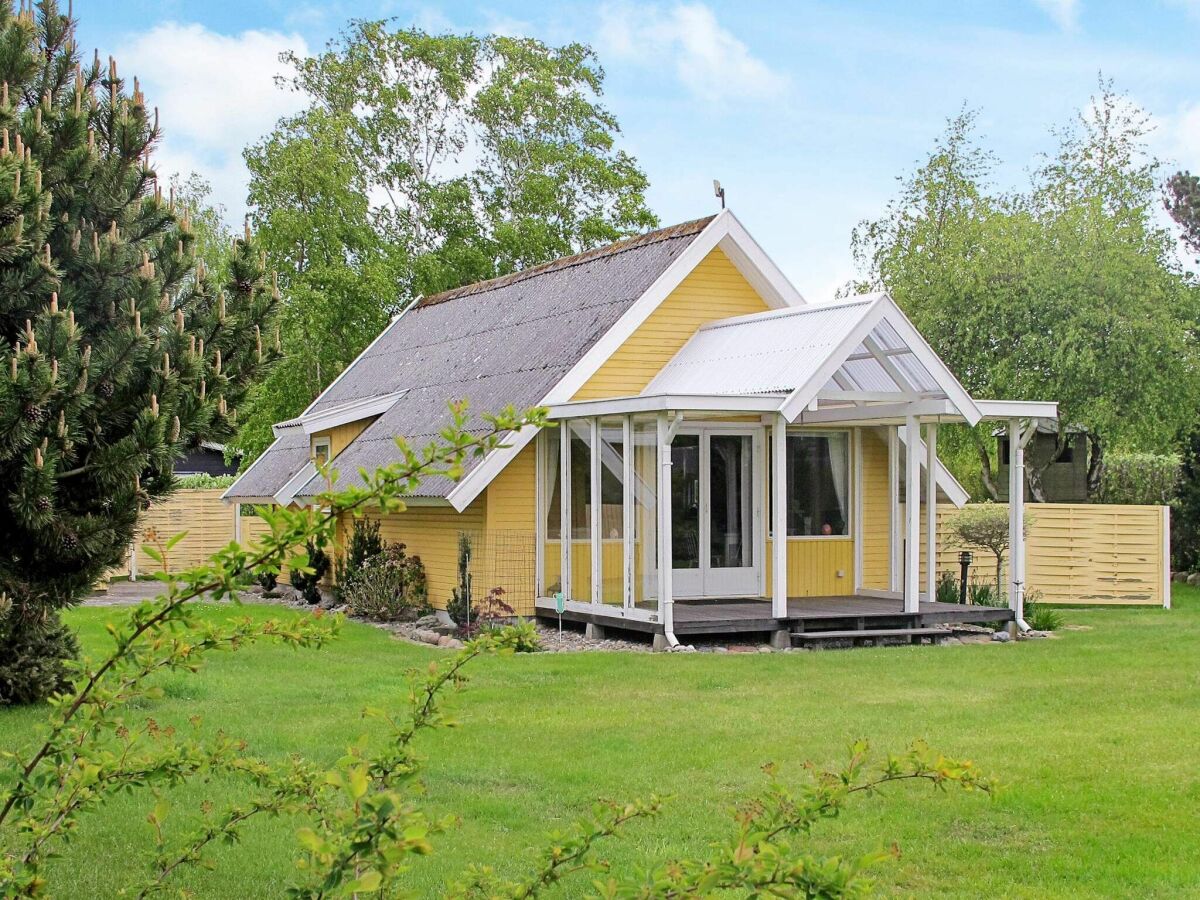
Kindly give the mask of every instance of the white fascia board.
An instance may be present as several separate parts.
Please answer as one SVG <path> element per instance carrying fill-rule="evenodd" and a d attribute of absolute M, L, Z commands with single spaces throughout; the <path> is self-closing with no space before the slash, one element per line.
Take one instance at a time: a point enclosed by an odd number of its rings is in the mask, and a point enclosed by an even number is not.
<path fill-rule="evenodd" d="M 237 503 L 242 502 L 248 502 L 248 500 L 240 498 L 227 498 L 230 491 L 232 491 L 242 479 L 250 474 L 254 469 L 278 443 L 280 439 L 277 436 L 270 446 L 252 462 L 250 466 L 244 472 L 237 476 L 235 480 L 222 494 L 220 499 L 224 501 Z"/>
<path fill-rule="evenodd" d="M 1014 401 L 976 400 L 975 403 L 985 420 L 1020 418 L 1058 420 L 1057 402 L 1041 401 Z"/>
<path fill-rule="evenodd" d="M 682 394 L 650 394 L 636 396 L 569 402 L 549 406 L 549 419 L 560 420 L 587 417 L 661 411 L 724 411 L 742 413 L 756 413 L 777 412 L 785 397 L 781 395 L 707 395 Z"/>
<path fill-rule="evenodd" d="M 313 462 L 309 461 L 294 475 L 290 478 L 275 496 L 274 502 L 280 506 L 285 507 L 292 503 L 296 499 L 296 494 L 317 472 L 316 466 Z"/>
<path fill-rule="evenodd" d="M 957 408 L 969 425 L 975 425 L 982 417 L 982 412 L 958 380 L 900 308 L 889 294 L 884 293 L 880 301 L 884 313 L 883 318 L 893 327 L 912 353 L 934 378 L 941 389 Z"/>
<path fill-rule="evenodd" d="M 937 484 L 957 508 L 962 508 L 970 501 L 969 493 L 938 458 L 935 469 L 935 479 Z M 918 446 L 915 451 L 918 455 L 922 468 L 927 470 L 927 445 L 923 439 L 918 441 Z M 899 429 L 899 439 L 901 443 L 906 444 L 904 429 Z"/>
<path fill-rule="evenodd" d="M 306 435 L 380 415 L 386 412 L 402 397 L 407 393 L 407 389 L 380 396 L 365 398 L 346 402 L 314 414 L 309 414 L 301 417 L 301 425 Z"/>
<path fill-rule="evenodd" d="M 782 406 L 781 411 L 789 422 L 795 422 L 801 413 L 807 409 L 829 382 L 848 357 L 862 342 L 882 318 L 882 296 L 872 301 L 866 308 L 861 319 L 844 335 L 822 364 L 808 380 L 794 389 Z"/>
<path fill-rule="evenodd" d="M 551 406 L 567 402 L 626 341 L 714 248 L 720 246 L 740 272 L 772 308 L 781 309 L 804 304 L 804 300 L 732 213 L 727 208 L 715 217 L 618 320 L 541 400 L 539 406 Z M 538 429 L 526 428 L 506 438 L 506 446 L 492 451 L 450 491 L 448 499 L 457 510 L 463 511 L 532 439 Z"/>
<path fill-rule="evenodd" d="M 384 338 L 404 315 L 415 306 L 417 301 L 415 301 L 391 319 L 388 324 L 348 366 L 309 404 L 301 414 L 300 418 L 306 416 L 312 411 L 325 395 L 331 391 L 349 372 L 356 364 L 372 350 L 374 346 Z"/>
<path fill-rule="evenodd" d="M 795 287 L 742 224 L 730 209 L 723 212 L 728 219 L 728 234 L 719 241 L 719 246 L 758 293 L 773 307 L 805 306 L 807 302 Z"/>

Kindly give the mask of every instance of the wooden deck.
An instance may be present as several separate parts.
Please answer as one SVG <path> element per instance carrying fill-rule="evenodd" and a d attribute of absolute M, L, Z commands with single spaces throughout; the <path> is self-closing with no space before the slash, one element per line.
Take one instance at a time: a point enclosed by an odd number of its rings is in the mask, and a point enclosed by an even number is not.
<path fill-rule="evenodd" d="M 781 631 L 808 632 L 872 628 L 919 627 L 951 623 L 996 624 L 1011 621 L 1014 615 L 1010 609 L 922 601 L 917 614 L 904 613 L 902 600 L 861 596 L 789 598 L 787 618 L 777 618 L 772 615 L 771 602 L 764 600 L 677 600 L 674 605 L 675 634 L 680 637 Z M 617 610 L 608 611 L 600 607 L 595 611 L 582 612 L 570 610 L 563 613 L 563 620 L 647 633 L 663 633 L 663 624 L 626 618 Z M 557 618 L 552 600 L 538 599 L 537 607 L 538 616 Z"/>

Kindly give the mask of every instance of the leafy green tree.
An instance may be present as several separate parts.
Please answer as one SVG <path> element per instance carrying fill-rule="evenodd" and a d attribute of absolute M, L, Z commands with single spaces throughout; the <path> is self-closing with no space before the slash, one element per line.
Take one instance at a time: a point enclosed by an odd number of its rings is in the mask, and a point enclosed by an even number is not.
<path fill-rule="evenodd" d="M 162 197 L 150 159 L 159 135 L 156 112 L 148 108 L 136 81 L 129 92 L 113 61 L 81 65 L 75 49 L 75 22 L 49 0 L 36 7 L 0 8 L 0 371 L 0 476 L 5 486 L 0 524 L 0 589 L 6 613 L 0 621 L 0 702 L 36 700 L 64 683 L 63 662 L 75 649 L 57 612 L 78 601 L 105 572 L 120 563 L 131 543 L 139 510 L 174 489 L 173 462 L 201 440 L 221 440 L 233 431 L 236 407 L 271 355 L 261 344 L 276 304 L 259 250 L 247 240 L 235 242 L 223 283 L 196 261 L 196 230 L 187 213 Z"/>
<path fill-rule="evenodd" d="M 1099 491 L 1104 448 L 1168 450 L 1179 428 L 1195 417 L 1197 294 L 1178 267 L 1171 235 L 1154 220 L 1158 202 L 1155 162 L 1145 154 L 1146 116 L 1106 83 L 1072 125 L 1055 133 L 1059 147 L 1035 172 L 1029 190 L 1001 194 L 988 188 L 992 157 L 978 146 L 971 112 L 955 117 L 927 163 L 906 180 L 901 193 L 879 221 L 864 223 L 854 232 L 854 252 L 870 286 L 889 290 L 973 394 L 993 398 L 1058 400 L 1062 427 L 1052 448 L 1029 455 L 1026 470 L 1033 497 L 1044 500 L 1040 476 L 1070 439 L 1065 425 L 1085 425 L 1090 445 L 1089 492 Z M 945 445 L 961 466 L 966 446 L 975 448 L 983 488 L 995 498 L 989 432 L 981 427 L 966 437 L 949 435 Z"/>
<path fill-rule="evenodd" d="M 577 43 L 555 48 L 529 38 L 427 33 L 376 22 L 355 22 L 341 38 L 313 57 L 284 54 L 294 73 L 286 84 L 306 97 L 308 106 L 246 152 L 254 223 L 287 298 L 281 320 L 286 359 L 255 394 L 237 441 L 247 463 L 271 441 L 271 424 L 298 414 L 376 335 L 388 320 L 419 296 L 500 275 L 612 241 L 656 224 L 645 203 L 646 179 L 631 156 L 617 148 L 618 122 L 600 102 L 604 76 L 590 48 Z"/>
<path fill-rule="evenodd" d="M 1184 241 L 1193 252 L 1200 253 L 1200 177 L 1185 171 L 1175 173 L 1167 182 L 1164 192 L 1167 211 L 1182 230 Z"/>

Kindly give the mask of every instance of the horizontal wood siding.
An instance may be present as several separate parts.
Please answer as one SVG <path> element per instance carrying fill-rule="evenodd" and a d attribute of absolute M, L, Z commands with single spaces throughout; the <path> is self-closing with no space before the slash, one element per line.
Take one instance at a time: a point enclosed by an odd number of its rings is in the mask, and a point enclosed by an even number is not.
<path fill-rule="evenodd" d="M 378 417 L 370 417 L 364 419 L 334 427 L 323 431 L 313 433 L 310 437 L 310 449 L 316 440 L 327 437 L 330 441 L 330 458 L 334 459 Z"/>
<path fill-rule="evenodd" d="M 576 400 L 623 396 L 639 393 L 695 332 L 700 325 L 718 319 L 764 311 L 768 306 L 720 249 L 712 250 L 625 342 L 576 393 L 572 399 Z"/>
<path fill-rule="evenodd" d="M 533 615 L 536 590 L 536 442 L 531 442 L 503 469 L 489 485 L 486 492 L 486 511 L 483 531 L 472 538 L 476 545 L 473 569 L 476 593 L 481 595 L 495 586 L 504 590 L 504 599 L 519 615 Z"/>
<path fill-rule="evenodd" d="M 163 565 L 151 558 L 142 548 L 147 544 L 154 546 L 149 534 L 155 534 L 161 543 L 182 532 L 187 532 L 186 536 L 166 554 L 169 571 L 177 572 L 206 563 L 213 554 L 230 543 L 234 534 L 234 508 L 220 501 L 224 489 L 189 489 L 178 491 L 165 500 L 154 504 L 140 516 L 134 544 L 138 549 L 137 567 L 139 575 L 146 576 L 162 570 Z M 129 574 L 128 564 L 108 574 L 110 578 Z"/>

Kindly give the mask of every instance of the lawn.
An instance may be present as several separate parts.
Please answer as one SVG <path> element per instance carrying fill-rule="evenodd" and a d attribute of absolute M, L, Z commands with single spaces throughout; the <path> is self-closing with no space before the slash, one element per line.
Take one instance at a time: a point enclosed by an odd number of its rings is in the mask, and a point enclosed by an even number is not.
<path fill-rule="evenodd" d="M 775 760 L 786 775 L 798 776 L 805 760 L 837 765 L 849 740 L 867 736 L 877 748 L 900 749 L 918 737 L 949 754 L 971 758 L 1007 785 L 997 800 L 905 786 L 864 801 L 816 835 L 820 851 L 858 853 L 898 843 L 903 855 L 877 870 L 884 889 L 916 896 L 1200 896 L 1200 590 L 1176 586 L 1174 610 L 1067 610 L 1067 622 L 1090 629 L 1063 632 L 1058 639 L 1007 645 L 930 646 L 766 655 L 543 654 L 480 661 L 466 692 L 452 701 L 462 727 L 423 738 L 429 804 L 437 811 L 461 814 L 462 821 L 411 874 L 415 891 L 429 895 L 468 863 L 486 863 L 514 873 L 547 831 L 570 823 L 597 797 L 626 798 L 657 792 L 674 795 L 663 818 L 635 825 L 605 852 L 619 866 L 640 866 L 678 854 L 695 854 L 729 829 L 731 804 L 761 784 L 760 764 Z M 215 658 L 199 676 L 169 678 L 165 697 L 143 710 L 166 725 L 199 713 L 208 725 L 242 736 L 262 755 L 299 751 L 327 760 L 372 725 L 358 716 L 364 706 L 396 705 L 404 671 L 438 652 L 401 643 L 370 627 L 348 626 L 336 644 L 320 652 L 261 647 Z M 51 867 L 53 893 L 66 897 L 110 896 L 149 856 L 148 794 L 123 796 L 88 818 L 66 856 Z M 294 822 L 260 823 L 241 848 L 221 849 L 216 872 L 191 872 L 178 883 L 205 897 L 277 896 L 289 881 Z M 0 711 L 0 747 L 21 747 L 42 710 Z M 220 782 L 174 792 L 174 819 L 181 819 L 206 795 L 230 801 L 238 795 L 233 784 Z M 75 610 L 69 618 L 92 648 L 103 644 L 103 624 L 121 612 L 117 608 Z M 565 892 L 579 896 L 588 885 L 580 879 Z M 250 607 L 255 616 L 280 615 L 280 610 Z M 228 616 L 229 608 L 210 607 L 207 615 Z"/>

